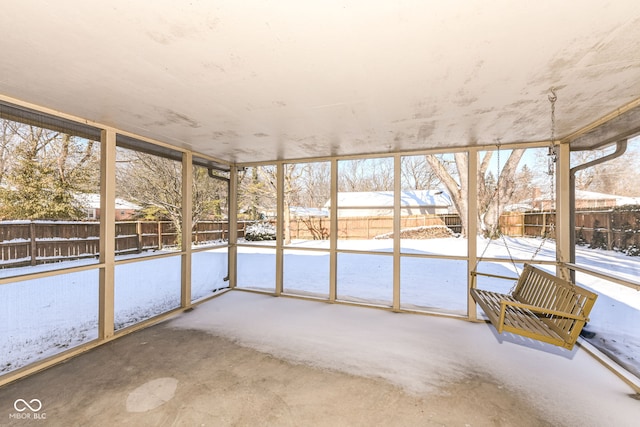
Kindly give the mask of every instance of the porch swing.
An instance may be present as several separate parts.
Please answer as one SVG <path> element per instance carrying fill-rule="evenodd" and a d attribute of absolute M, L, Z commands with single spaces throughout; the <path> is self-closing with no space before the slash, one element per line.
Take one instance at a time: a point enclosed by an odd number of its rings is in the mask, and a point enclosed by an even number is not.
<path fill-rule="evenodd" d="M 499 334 L 508 332 L 571 350 L 584 326 L 589 321 L 588 316 L 595 302 L 597 295 L 586 289 L 580 287 L 567 279 L 555 276 L 531 264 L 544 245 L 548 235 L 546 232 L 529 262 L 524 264 L 523 272 L 517 277 L 513 277 L 477 272 L 478 266 L 492 240 L 488 241 L 471 274 L 470 296 L 482 309 Z M 482 276 L 515 281 L 510 293 L 506 294 L 476 288 L 478 276 Z M 549 150 L 549 172 L 552 191 L 554 186 L 553 179 L 555 172 L 554 164 L 556 160 L 555 145 L 555 102 L 557 98 L 552 88 L 548 99 L 551 103 L 551 144 Z M 498 170 L 495 195 L 500 187 L 500 143 L 498 139 L 497 149 L 498 157 Z M 504 235 L 500 233 L 512 264 L 517 272 L 517 267 Z M 497 216 L 500 210 L 500 196 L 497 198 Z M 498 221 L 496 219 L 492 235 L 497 231 Z"/>

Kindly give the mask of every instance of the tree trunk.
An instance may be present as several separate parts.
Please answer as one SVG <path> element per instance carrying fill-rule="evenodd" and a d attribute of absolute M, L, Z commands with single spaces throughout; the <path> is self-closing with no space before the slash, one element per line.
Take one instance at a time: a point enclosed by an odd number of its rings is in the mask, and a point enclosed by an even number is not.
<path fill-rule="evenodd" d="M 462 236 L 467 236 L 468 224 L 468 166 L 468 156 L 464 153 L 455 153 L 455 160 L 458 171 L 463 171 L 460 175 L 460 186 L 438 158 L 434 155 L 426 155 L 425 158 L 434 173 L 446 187 L 451 197 L 457 211 L 460 216 L 462 225 L 461 232 Z"/>
<path fill-rule="evenodd" d="M 487 200 L 488 205 L 486 210 L 478 208 L 478 215 L 476 219 L 479 229 L 487 233 L 489 226 L 497 225 L 497 220 L 505 204 L 511 200 L 516 186 L 515 177 L 516 169 L 524 153 L 525 149 L 513 149 L 500 173 L 495 196 L 488 201 L 489 196 L 485 179 L 493 152 L 489 150 L 483 158 L 478 168 L 478 175 L 477 180 L 479 200 Z M 467 236 L 469 220 L 468 213 L 468 157 L 466 153 L 459 152 L 454 154 L 455 162 L 460 182 L 456 181 L 437 156 L 433 155 L 426 155 L 425 158 L 435 174 L 445 186 L 451 196 L 455 207 L 461 219 L 462 225 L 462 235 Z"/>
<path fill-rule="evenodd" d="M 491 199 L 483 218 L 487 228 L 485 232 L 492 230 L 491 234 L 495 234 L 498 232 L 499 218 L 503 211 L 506 204 L 511 202 L 516 186 L 515 174 L 518 165 L 526 149 L 513 149 L 500 173 L 497 183 L 496 195 Z M 492 238 L 497 237 L 494 235 L 488 235 Z"/>

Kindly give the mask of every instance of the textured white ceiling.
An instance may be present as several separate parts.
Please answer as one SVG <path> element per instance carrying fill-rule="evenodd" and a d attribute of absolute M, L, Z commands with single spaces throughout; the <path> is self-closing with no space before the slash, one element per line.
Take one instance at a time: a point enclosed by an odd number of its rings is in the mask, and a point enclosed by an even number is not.
<path fill-rule="evenodd" d="M 5 95 L 227 160 L 241 162 L 411 150 L 484 144 L 547 140 L 550 136 L 549 88 L 557 88 L 557 134 L 566 136 L 640 97 L 640 3 L 636 0 L 596 1 L 409 1 L 272 1 L 14 0 L 3 2 L 0 15 L 0 94 Z"/>

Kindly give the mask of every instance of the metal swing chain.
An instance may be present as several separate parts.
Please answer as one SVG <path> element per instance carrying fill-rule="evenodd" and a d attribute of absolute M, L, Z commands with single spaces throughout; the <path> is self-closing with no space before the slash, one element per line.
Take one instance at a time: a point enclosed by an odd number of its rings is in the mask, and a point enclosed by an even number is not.
<path fill-rule="evenodd" d="M 499 191 L 500 191 L 501 178 L 500 161 L 501 143 L 499 139 L 497 141 L 497 169 L 496 192 L 497 196 L 496 207 L 496 218 L 492 235 L 498 230 L 507 253 L 517 275 L 519 276 L 520 274 L 512 254 L 505 236 L 499 229 L 499 224 L 501 212 L 500 210 L 501 206 L 500 202 L 501 198 Z M 511 293 L 514 292 L 512 288 Z M 516 282 L 513 287 L 515 288 Z"/>
<path fill-rule="evenodd" d="M 551 105 L 551 139 L 548 154 L 548 171 L 550 186 L 550 196 L 553 201 L 555 198 L 554 178 L 555 174 L 555 164 L 557 161 L 557 151 L 555 143 L 555 103 L 557 100 L 557 96 L 555 92 L 555 88 L 550 88 L 551 94 L 547 96 Z M 496 141 L 497 155 L 497 165 L 498 173 L 496 183 L 496 190 L 493 195 L 492 198 L 497 196 L 496 208 L 497 212 L 497 220 L 491 232 L 493 236 L 498 228 L 500 207 L 500 196 L 499 192 L 500 184 L 500 160 L 501 142 L 498 138 Z M 517 266 L 505 237 L 503 233 L 500 233 L 509 257 L 516 273 L 519 275 Z M 549 236 L 549 232 L 545 232 L 540 244 L 532 255 L 531 260 L 534 260 L 541 250 Z M 474 270 L 476 270 L 481 260 L 484 256 L 488 248 L 490 243 L 488 243 L 481 254 L 476 263 Z M 518 282 L 515 282 L 512 287 L 510 293 L 513 292 Z M 552 224 L 551 228 L 555 227 Z"/>
<path fill-rule="evenodd" d="M 496 197 L 496 214 L 493 226 L 490 230 L 486 230 L 489 232 L 488 241 L 483 251 L 478 258 L 474 270 L 476 270 L 481 260 L 488 250 L 492 238 L 499 229 L 500 208 L 501 206 L 500 201 L 501 197 L 499 192 L 501 183 L 501 169 L 500 171 L 501 160 L 500 156 L 501 152 L 501 142 L 499 138 L 496 141 L 497 168 L 496 185 L 495 189 L 489 203 Z M 500 232 L 501 239 L 507 251 L 510 260 L 517 274 L 519 275 L 517 266 L 510 250 L 509 246 L 503 233 Z"/>
<path fill-rule="evenodd" d="M 556 125 L 555 118 L 555 103 L 557 100 L 557 96 L 555 92 L 555 88 L 550 88 L 551 94 L 547 96 L 551 104 L 551 137 L 548 155 L 548 175 L 551 176 L 554 174 L 555 164 L 557 161 L 557 154 L 555 142 L 555 129 Z"/>
<path fill-rule="evenodd" d="M 496 213 L 494 225 L 489 238 L 492 238 L 499 229 L 500 203 L 500 195 L 501 173 L 500 169 L 501 161 L 500 157 L 501 151 L 501 143 L 500 139 L 496 139 L 497 157 L 497 167 L 496 186 L 493 197 L 496 197 Z"/>
<path fill-rule="evenodd" d="M 555 168 L 555 164 L 557 161 L 557 148 L 555 144 L 555 129 L 556 125 L 555 114 L 555 103 L 557 100 L 557 96 L 555 92 L 555 88 L 551 87 L 550 90 L 551 94 L 547 96 L 551 105 L 551 137 L 548 155 L 548 162 L 549 190 L 550 200 L 555 200 L 555 188 L 554 184 Z M 534 260 L 541 250 L 545 243 L 549 235 L 549 231 L 545 230 L 545 233 L 540 244 L 530 259 Z M 556 226 L 554 224 L 549 227 L 552 229 Z"/>
<path fill-rule="evenodd" d="M 484 257 L 490 245 L 491 240 L 491 236 L 495 233 L 497 225 L 495 223 L 492 229 L 486 230 L 488 234 L 488 241 L 479 257 L 477 257 L 475 266 L 473 267 L 476 272 L 481 261 Z M 496 183 L 496 187 L 489 201 L 490 204 L 497 195 L 498 197 L 498 209 L 499 207 L 499 195 L 497 194 L 499 186 L 499 175 L 498 173 Z M 500 158 L 500 152 L 501 142 L 498 137 L 496 140 L 496 147 L 498 168 L 499 170 Z"/>

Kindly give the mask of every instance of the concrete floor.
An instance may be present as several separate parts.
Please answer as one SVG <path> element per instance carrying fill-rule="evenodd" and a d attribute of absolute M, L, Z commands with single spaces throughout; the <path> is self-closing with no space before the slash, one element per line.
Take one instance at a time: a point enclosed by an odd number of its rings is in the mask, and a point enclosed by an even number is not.
<path fill-rule="evenodd" d="M 12 407 L 16 398 L 38 398 L 43 406 L 39 414 L 46 416 L 46 420 L 36 420 L 32 424 L 68 426 L 110 426 L 119 425 L 150 426 L 245 426 L 268 425 L 288 426 L 457 425 L 493 426 L 497 425 L 534 426 L 553 425 L 487 378 L 471 377 L 458 384 L 453 384 L 441 395 L 428 397 L 411 395 L 381 380 L 371 379 L 290 363 L 232 343 L 228 340 L 197 331 L 175 330 L 161 324 L 122 338 L 46 371 L 0 389 L 0 414 L 4 418 L 0 424 L 24 426 L 29 420 L 8 418 L 8 414 L 16 412 Z M 149 383 L 147 393 L 135 400 L 133 393 Z M 175 393 L 171 393 L 171 384 L 177 384 Z"/>
<path fill-rule="evenodd" d="M 0 388 L 0 425 L 95 426 L 131 425 L 136 426 L 394 426 L 528 426 L 563 425 L 549 413 L 532 404 L 525 396 L 493 376 L 474 369 L 452 381 L 440 385 L 435 392 L 412 392 L 381 378 L 355 375 L 334 369 L 293 362 L 235 343 L 227 337 L 193 329 L 176 328 L 174 323 L 188 321 L 192 313 L 184 313 L 178 317 L 126 336 L 37 374 Z M 17 419 L 14 404 L 17 399 L 38 399 L 43 403 L 37 419 Z M 337 307 L 331 305 L 252 295 L 261 304 L 309 304 L 313 307 Z M 336 310 L 361 310 L 365 316 L 372 311 L 377 317 L 398 316 L 391 313 L 342 306 Z M 226 295 L 195 308 L 219 310 Z M 466 322 L 418 316 L 423 321 L 435 320 L 471 326 Z M 574 425 L 590 425 L 579 418 Z"/>

